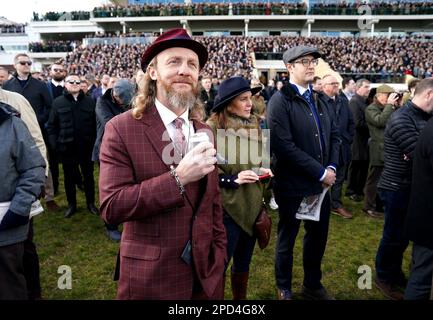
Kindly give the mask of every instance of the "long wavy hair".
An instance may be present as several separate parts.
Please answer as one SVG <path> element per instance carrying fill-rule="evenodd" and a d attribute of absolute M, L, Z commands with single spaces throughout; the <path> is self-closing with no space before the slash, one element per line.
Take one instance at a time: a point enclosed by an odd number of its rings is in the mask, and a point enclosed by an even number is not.
<path fill-rule="evenodd" d="M 140 120 L 145 110 L 154 105 L 156 96 L 156 80 L 152 80 L 148 72 L 146 72 L 141 82 L 138 86 L 138 90 L 136 95 L 133 100 L 132 107 L 132 114 L 135 119 Z"/>
<path fill-rule="evenodd" d="M 156 96 L 157 92 L 156 80 L 152 80 L 149 74 L 149 67 L 156 67 L 156 59 L 154 59 L 149 65 L 145 74 L 143 78 L 138 86 L 137 93 L 133 100 L 132 105 L 132 114 L 134 118 L 138 120 L 142 118 L 142 116 L 146 109 L 152 107 L 155 103 Z M 201 101 L 198 95 L 194 104 L 190 110 L 190 118 L 194 118 L 197 114 L 204 113 L 204 105 Z M 195 119 L 201 121 L 204 119 Z"/>

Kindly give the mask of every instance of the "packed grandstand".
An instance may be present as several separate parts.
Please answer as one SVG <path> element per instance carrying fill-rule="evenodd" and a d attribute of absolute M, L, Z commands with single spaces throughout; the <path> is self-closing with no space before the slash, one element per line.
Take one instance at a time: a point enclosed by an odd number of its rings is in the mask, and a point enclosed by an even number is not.
<path fill-rule="evenodd" d="M 161 18 L 182 16 L 201 19 L 200 16 L 215 16 L 216 26 L 209 21 L 207 28 L 205 17 L 197 27 L 185 20 L 177 20 L 208 48 L 210 57 L 203 74 L 219 81 L 234 75 L 241 75 L 249 79 L 261 74 L 254 71 L 258 61 L 262 61 L 266 72 L 274 67 L 272 62 L 280 60 L 284 51 L 293 46 L 301 44 L 317 46 L 333 69 L 341 74 L 356 78 L 366 77 L 375 82 L 401 82 L 405 75 L 409 74 L 419 78 L 432 77 L 433 66 L 430 58 L 433 52 L 431 24 L 433 9 L 433 2 L 427 1 L 227 1 L 152 1 L 131 0 L 127 1 L 113 1 L 108 5 L 102 5 L 90 11 L 34 13 L 30 25 L 16 24 L 4 18 L 1 27 L 1 36 L 26 32 L 26 28 L 37 34 L 38 27 L 43 25 L 48 31 L 41 32 L 35 41 L 29 41 L 25 48 L 41 61 L 39 71 L 42 78 L 48 76 L 47 67 L 54 61 L 62 61 L 69 73 L 98 76 L 104 74 L 117 77 L 132 77 L 139 68 L 139 57 L 150 41 L 164 30 L 165 25 L 176 21 L 145 24 L 147 19 L 157 22 Z M 413 23 L 419 27 L 386 34 L 383 30 L 371 34 L 357 30 L 352 26 L 342 20 L 340 32 L 334 21 L 324 20 L 320 28 L 320 32 L 316 32 L 305 31 L 305 25 L 314 23 L 314 19 L 303 20 L 303 16 L 309 17 L 332 16 L 336 17 L 357 15 L 366 4 L 373 15 L 416 16 Z M 75 21 L 87 21 L 96 26 L 87 28 L 92 32 L 60 32 L 61 27 L 74 27 Z M 239 20 L 240 26 L 227 22 L 227 28 L 220 28 L 226 16 L 251 16 L 249 20 Z M 273 20 L 285 15 L 299 17 L 299 22 L 305 23 L 304 27 L 293 29 L 288 20 Z M 260 28 L 254 26 L 253 15 L 272 16 L 267 20 L 260 21 Z M 396 30 L 400 18 L 396 17 L 388 23 Z M 290 28 L 278 30 L 278 21 Z M 274 78 L 278 79 L 278 72 L 271 72 Z"/>

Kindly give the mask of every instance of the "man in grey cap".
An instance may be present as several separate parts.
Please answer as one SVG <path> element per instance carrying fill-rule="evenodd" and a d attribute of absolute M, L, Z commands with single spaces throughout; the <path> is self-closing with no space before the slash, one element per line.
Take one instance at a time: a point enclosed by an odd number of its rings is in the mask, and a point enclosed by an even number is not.
<path fill-rule="evenodd" d="M 112 89 L 108 89 L 97 101 L 95 111 L 96 115 L 97 135 L 92 154 L 92 161 L 99 163 L 99 153 L 106 123 L 114 117 L 130 109 L 130 104 L 135 91 L 134 85 L 128 79 L 118 79 L 115 83 Z M 119 242 L 121 238 L 121 233 L 119 232 L 117 224 L 109 224 L 105 223 L 108 237 L 115 242 Z"/>
<path fill-rule="evenodd" d="M 295 217 L 299 207 L 305 197 L 320 195 L 324 189 L 332 186 L 335 182 L 338 162 L 339 136 L 334 113 L 326 102 L 324 94 L 314 91 L 311 85 L 320 54 L 315 47 L 298 46 L 289 49 L 283 54 L 283 59 L 290 76 L 289 82 L 278 92 L 273 95 L 268 104 L 268 123 L 270 134 L 273 169 L 275 176 L 274 192 L 276 201 L 279 207 L 279 217 L 275 272 L 279 300 L 290 300 L 292 296 L 293 247 L 298 233 L 301 221 Z M 305 232 L 303 254 L 304 277 L 302 293 L 307 299 L 324 300 L 332 299 L 321 283 L 321 263 L 327 240 L 330 211 L 330 198 L 327 192 L 321 205 L 319 221 L 305 220 Z"/>

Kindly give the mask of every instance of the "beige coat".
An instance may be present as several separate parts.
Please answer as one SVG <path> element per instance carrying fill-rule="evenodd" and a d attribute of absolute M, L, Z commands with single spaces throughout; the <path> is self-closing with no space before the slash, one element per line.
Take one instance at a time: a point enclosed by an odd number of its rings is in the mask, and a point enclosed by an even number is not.
<path fill-rule="evenodd" d="M 28 128 L 31 135 L 35 141 L 36 146 L 38 147 L 45 161 L 46 165 L 46 176 L 48 176 L 49 169 L 46 146 L 44 142 L 42 134 L 34 111 L 29 102 L 21 95 L 17 93 L 5 90 L 0 87 L 0 101 L 9 105 L 15 109 L 20 113 L 21 118 Z"/>

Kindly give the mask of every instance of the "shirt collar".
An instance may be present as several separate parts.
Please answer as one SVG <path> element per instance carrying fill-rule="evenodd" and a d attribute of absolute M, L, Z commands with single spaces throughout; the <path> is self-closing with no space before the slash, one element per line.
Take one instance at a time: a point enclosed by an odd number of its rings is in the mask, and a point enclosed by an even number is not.
<path fill-rule="evenodd" d="M 155 99 L 155 105 L 161 118 L 163 122 L 166 127 L 174 121 L 178 116 L 172 111 L 161 103 L 158 99 Z M 189 124 L 189 110 L 187 109 L 183 114 L 179 116 L 179 118 L 183 119 L 185 124 Z"/>
<path fill-rule="evenodd" d="M 298 90 L 299 94 L 302 95 L 308 90 L 310 90 L 311 91 L 309 87 L 307 88 L 301 86 L 295 83 L 290 80 L 289 79 L 290 84 L 294 85 Z"/>
<path fill-rule="evenodd" d="M 60 82 L 57 81 L 53 79 L 51 79 L 51 82 L 56 86 L 60 86 L 64 87 L 64 80 L 63 80 Z"/>

